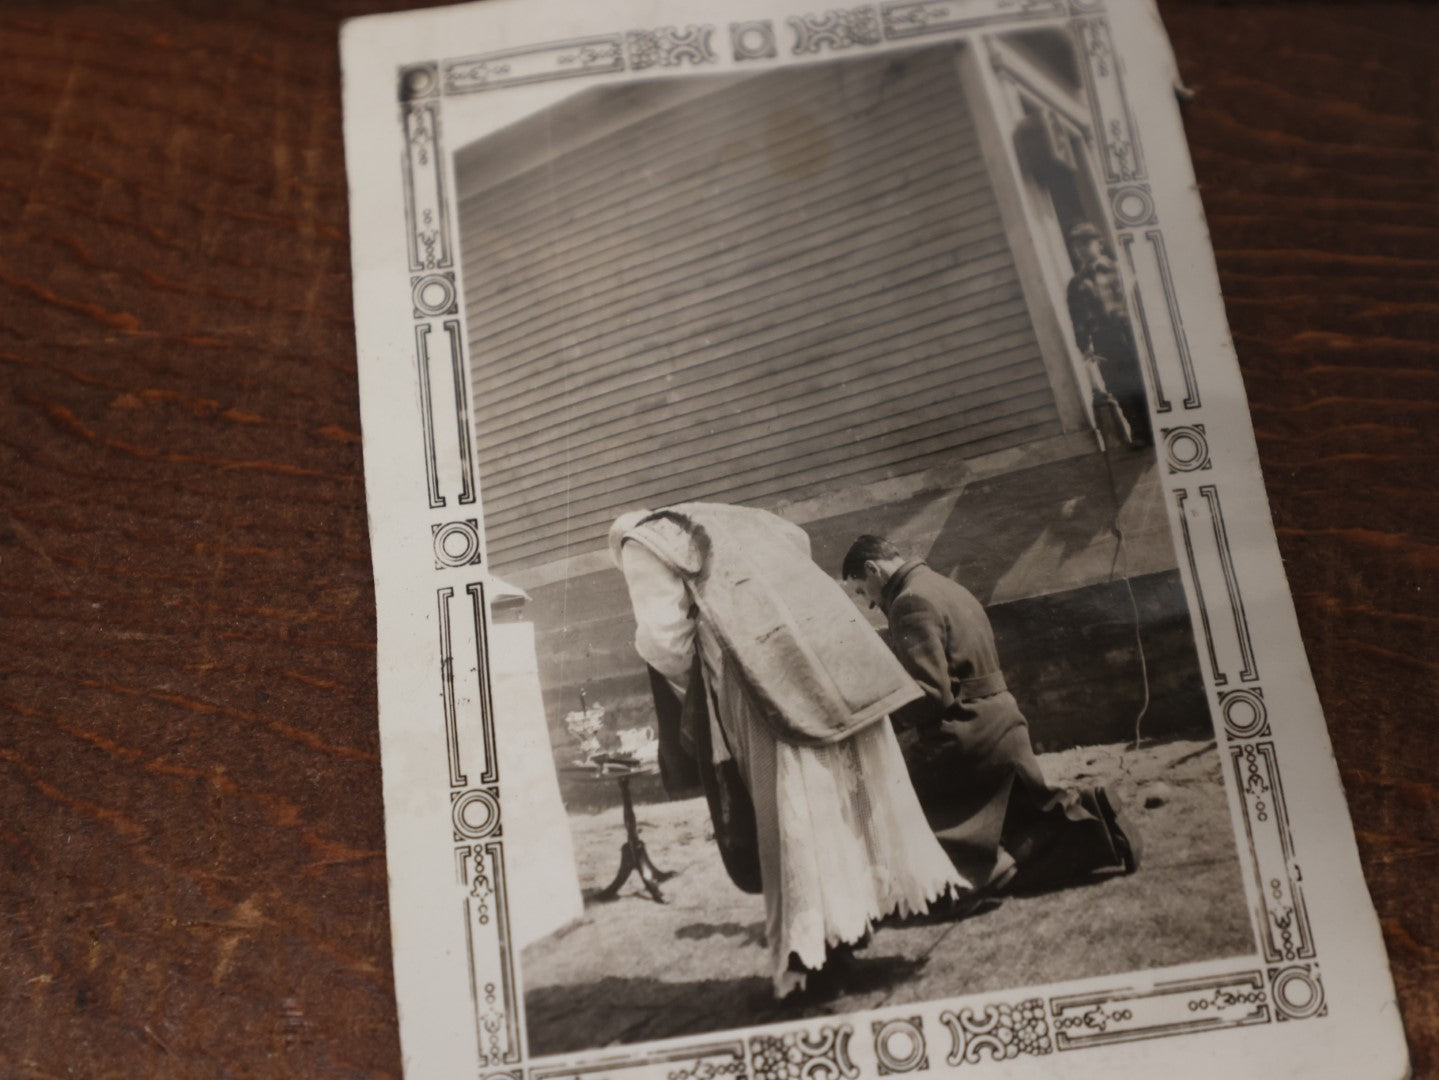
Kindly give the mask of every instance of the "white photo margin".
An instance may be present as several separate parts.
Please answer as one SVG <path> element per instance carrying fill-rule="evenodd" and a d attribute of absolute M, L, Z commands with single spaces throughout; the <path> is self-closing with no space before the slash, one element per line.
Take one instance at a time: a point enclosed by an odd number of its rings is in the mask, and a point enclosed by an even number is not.
<path fill-rule="evenodd" d="M 921 1068 L 981 1070 L 991 1076 L 1212 1075 L 1225 1066 L 1264 1075 L 1403 1076 L 1404 1044 L 1378 926 L 1361 875 L 1349 818 L 1284 577 L 1259 470 L 1257 451 L 1173 89 L 1176 66 L 1151 5 L 1125 0 L 905 0 L 816 11 L 800 2 L 496 0 L 482 4 L 352 21 L 343 33 L 344 99 L 362 420 L 379 632 L 379 701 L 395 980 L 406 1074 L 416 1077 L 730 1076 L 774 1080 L 797 1054 L 803 1076 L 850 1080 Z M 949 40 L 969 44 L 967 78 L 993 100 L 1004 57 L 988 47 L 987 34 L 1037 24 L 1068 26 L 1081 44 L 1112 235 L 1135 302 L 1166 502 L 1212 710 L 1255 935 L 1253 956 L 817 1020 L 532 1061 L 527 1057 L 507 866 L 517 858 L 504 792 L 524 782 L 496 752 L 487 647 L 489 614 L 482 495 L 472 444 L 469 345 L 456 299 L 463 297 L 450 150 L 595 83 L 810 62 Z M 1069 348 L 1066 326 L 1036 326 L 1058 396 L 1073 370 L 1052 357 Z M 1035 267 L 1024 272 L 1023 199 L 1012 199 L 1005 218 L 1029 290 L 1040 286 Z M 1077 393 L 1061 411 L 1067 430 L 1083 419 Z M 1013 151 L 991 136 L 988 157 Z"/>

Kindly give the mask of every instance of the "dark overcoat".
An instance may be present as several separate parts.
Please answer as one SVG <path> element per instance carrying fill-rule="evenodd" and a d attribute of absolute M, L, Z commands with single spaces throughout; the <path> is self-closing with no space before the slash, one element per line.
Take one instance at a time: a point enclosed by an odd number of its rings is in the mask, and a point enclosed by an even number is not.
<path fill-rule="evenodd" d="M 942 735 L 946 742 L 961 744 L 967 753 L 979 758 L 986 756 L 1011 731 L 1026 722 L 1005 683 L 990 621 L 981 604 L 968 590 L 916 559 L 903 564 L 886 585 L 880 602 L 888 617 L 891 647 L 925 697 L 893 714 L 896 727 L 930 739 Z"/>
<path fill-rule="evenodd" d="M 1085 793 L 1049 785 L 1030 744 L 1027 722 L 1005 683 L 990 621 L 979 601 L 968 590 L 916 559 L 901 565 L 882 591 L 881 604 L 889 619 L 891 647 L 925 696 L 895 713 L 893 719 L 914 787 L 932 829 L 956 867 L 971 880 L 982 883 L 1005 871 L 1007 854 L 1034 885 L 1074 879 L 1119 862 L 1109 829 Z"/>

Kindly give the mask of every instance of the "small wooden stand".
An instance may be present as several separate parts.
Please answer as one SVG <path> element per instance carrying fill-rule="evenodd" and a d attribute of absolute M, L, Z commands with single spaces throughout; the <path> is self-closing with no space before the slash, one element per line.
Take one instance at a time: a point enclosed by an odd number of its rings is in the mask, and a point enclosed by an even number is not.
<path fill-rule="evenodd" d="M 666 903 L 659 885 L 673 877 L 675 873 L 660 870 L 652 863 L 640 838 L 638 826 L 630 792 L 630 783 L 633 773 L 625 772 L 616 777 L 621 792 L 626 838 L 620 850 L 620 864 L 617 874 L 610 885 L 597 894 L 597 899 L 607 901 L 615 899 L 620 889 L 633 873 L 637 872 L 650 897 L 657 903 Z"/>

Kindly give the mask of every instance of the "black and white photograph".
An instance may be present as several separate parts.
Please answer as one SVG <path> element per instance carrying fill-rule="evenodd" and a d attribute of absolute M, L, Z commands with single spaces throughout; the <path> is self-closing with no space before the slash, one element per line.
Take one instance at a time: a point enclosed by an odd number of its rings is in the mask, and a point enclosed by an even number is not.
<path fill-rule="evenodd" d="M 349 24 L 343 46 L 364 442 L 380 642 L 379 689 L 396 993 L 409 1073 L 537 1080 L 869 1077 L 983 1065 L 1002 1075 L 1211 1074 L 1219 1061 L 1342 1074 L 1362 1055 L 1403 1056 L 1382 1003 L 1388 976 L 1284 579 L 1177 109 L 1186 91 L 1148 5 L 1085 0 L 905 0 L 834 10 L 618 0 L 586 7 L 502 1 Z"/>
<path fill-rule="evenodd" d="M 472 359 L 477 458 L 491 572 L 513 589 L 494 620 L 532 625 L 540 694 L 575 865 L 546 885 L 571 897 L 571 919 L 524 946 L 521 960 L 530 1051 L 539 1055 L 1242 954 L 1253 946 L 1218 756 L 1161 483 L 1136 328 L 1101 195 L 1094 131 L 1071 35 L 1043 29 L 957 44 L 759 73 L 644 81 L 586 91 L 456 151 L 456 201 Z"/>

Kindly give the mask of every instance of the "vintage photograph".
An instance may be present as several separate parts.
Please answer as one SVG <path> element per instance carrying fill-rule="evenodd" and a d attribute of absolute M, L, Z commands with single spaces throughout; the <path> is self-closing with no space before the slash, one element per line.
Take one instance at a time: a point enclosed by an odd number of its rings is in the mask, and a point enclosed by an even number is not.
<path fill-rule="evenodd" d="M 454 209 L 470 367 L 474 458 L 483 513 L 500 754 L 517 738 L 554 771 L 505 795 L 506 817 L 550 838 L 527 864 L 511 858 L 509 893 L 529 1055 L 534 1057 L 1251 954 L 1255 940 L 1176 536 L 1153 394 L 1155 356 L 1127 252 L 1113 231 L 1098 132 L 1073 33 L 1059 25 L 818 62 L 592 85 L 453 151 Z"/>

